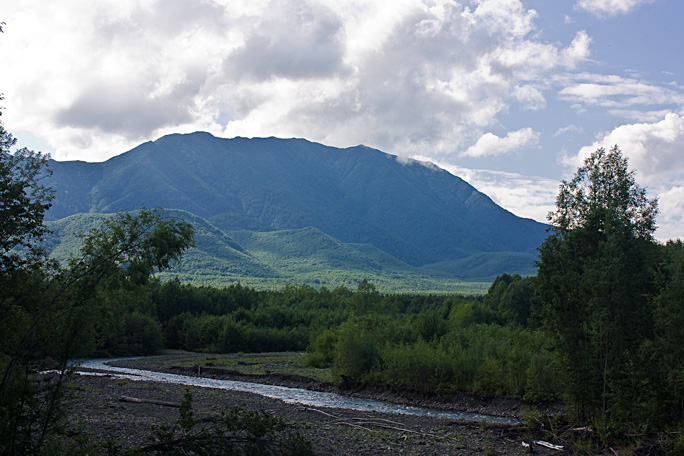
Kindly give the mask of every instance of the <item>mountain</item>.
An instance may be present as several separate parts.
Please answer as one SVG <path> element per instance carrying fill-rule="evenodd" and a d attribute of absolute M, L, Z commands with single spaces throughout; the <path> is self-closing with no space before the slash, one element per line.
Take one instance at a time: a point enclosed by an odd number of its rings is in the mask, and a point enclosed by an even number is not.
<path fill-rule="evenodd" d="M 165 136 L 101 163 L 50 161 L 53 173 L 48 182 L 56 191 L 56 197 L 45 219 L 54 221 L 77 214 L 109 213 L 146 207 L 160 207 L 182 211 L 211 235 L 213 244 L 203 245 L 202 251 L 215 257 L 220 249 L 228 247 L 254 263 L 243 271 L 255 275 L 287 277 L 305 269 L 310 275 L 313 263 L 329 269 L 334 267 L 336 255 L 344 258 L 342 270 L 376 262 L 393 270 L 412 270 L 443 277 L 489 280 L 501 272 L 530 272 L 537 249 L 545 236 L 546 226 L 533 220 L 520 218 L 496 205 L 491 199 L 461 179 L 433 165 L 399 158 L 364 146 L 338 149 L 300 139 L 246 138 L 222 139 L 203 132 Z M 215 271 L 220 271 L 237 258 L 227 258 Z"/>

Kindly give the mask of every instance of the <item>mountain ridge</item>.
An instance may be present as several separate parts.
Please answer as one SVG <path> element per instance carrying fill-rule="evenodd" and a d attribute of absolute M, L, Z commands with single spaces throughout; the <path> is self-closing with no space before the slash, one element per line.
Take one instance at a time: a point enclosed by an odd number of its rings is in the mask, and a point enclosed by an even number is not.
<path fill-rule="evenodd" d="M 518 217 L 495 204 L 489 197 L 454 175 L 429 163 L 403 159 L 366 146 L 335 148 L 303 139 L 255 138 L 216 138 L 205 131 L 186 134 L 173 134 L 143 143 L 127 152 L 100 163 L 49 161 L 53 172 L 48 183 L 57 191 L 55 200 L 45 219 L 55 220 L 78 213 L 104 213 L 153 207 L 182 210 L 204 219 L 225 232 L 244 230 L 258 232 L 296 230 L 312 227 L 343 243 L 372 246 L 413 267 L 449 263 L 483 253 L 514 252 L 533 255 L 545 236 L 546 226 L 533 220 Z"/>

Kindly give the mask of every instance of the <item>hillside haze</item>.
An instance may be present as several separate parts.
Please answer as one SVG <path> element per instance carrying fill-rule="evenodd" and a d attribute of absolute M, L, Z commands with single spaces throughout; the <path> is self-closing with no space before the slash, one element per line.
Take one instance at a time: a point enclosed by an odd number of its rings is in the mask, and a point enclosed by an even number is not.
<path fill-rule="evenodd" d="M 304 260 L 319 252 L 306 251 L 306 236 L 326 236 L 357 251 L 389 256 L 409 266 L 450 275 L 465 275 L 458 265 L 490 263 L 530 269 L 537 248 L 545 236 L 545 225 L 516 216 L 498 206 L 488 197 L 461 179 L 435 166 L 397 157 L 363 146 L 339 149 L 299 139 L 219 139 L 206 133 L 174 134 L 141 145 L 130 151 L 102 163 L 50 162 L 54 173 L 49 182 L 57 191 L 54 202 L 46 217 L 50 221 L 81 213 L 103 213 L 159 207 L 184 211 L 203 220 L 226 236 L 230 245 L 243 254 L 249 254 L 259 239 L 259 252 L 272 251 Z M 287 249 L 287 242 L 296 242 L 299 247 Z M 491 271 L 487 274 L 522 271 Z M 515 257 L 513 263 L 500 260 Z M 267 243 L 263 233 L 271 233 Z"/>

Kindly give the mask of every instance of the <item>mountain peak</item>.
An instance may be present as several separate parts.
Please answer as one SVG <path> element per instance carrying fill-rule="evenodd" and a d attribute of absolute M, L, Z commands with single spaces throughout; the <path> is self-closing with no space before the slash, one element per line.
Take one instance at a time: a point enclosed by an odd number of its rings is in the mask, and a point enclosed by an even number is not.
<path fill-rule="evenodd" d="M 180 209 L 215 222 L 219 228 L 273 230 L 315 228 L 344 243 L 369 244 L 413 266 L 455 261 L 486 252 L 525 252 L 533 255 L 545 235 L 545 225 L 514 216 L 461 179 L 430 163 L 403 159 L 363 145 L 341 149 L 297 138 L 217 138 L 206 131 L 186 134 L 173 134 L 145 143 L 126 153 L 124 158 L 110 160 L 93 167 L 82 167 L 73 162 L 57 162 L 50 182 L 58 193 L 47 215 L 50 220 L 81 212 L 111 212 L 138 209 L 143 206 Z"/>

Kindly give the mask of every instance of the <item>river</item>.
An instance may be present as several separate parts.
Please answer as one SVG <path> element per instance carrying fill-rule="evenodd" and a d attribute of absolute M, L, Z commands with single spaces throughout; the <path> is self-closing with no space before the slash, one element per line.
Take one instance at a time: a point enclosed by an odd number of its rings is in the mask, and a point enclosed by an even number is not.
<path fill-rule="evenodd" d="M 303 389 L 256 383 L 198 377 L 113 366 L 109 363 L 116 359 L 94 359 L 80 362 L 79 374 L 84 375 L 103 375 L 97 373 L 82 371 L 80 369 L 91 369 L 105 372 L 109 375 L 134 381 L 144 381 L 157 382 L 199 387 L 240 391 L 256 394 L 270 398 L 281 400 L 287 403 L 316 407 L 345 409 L 352 410 L 423 416 L 477 422 L 485 422 L 495 424 L 519 424 L 519 420 L 512 417 L 501 417 L 471 413 L 447 411 L 396 404 L 382 401 L 345 396 L 333 393 L 314 391 Z"/>

